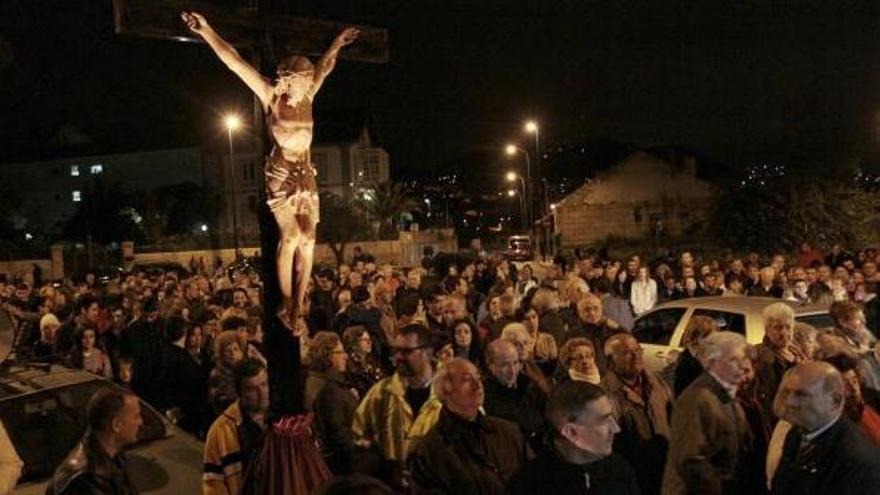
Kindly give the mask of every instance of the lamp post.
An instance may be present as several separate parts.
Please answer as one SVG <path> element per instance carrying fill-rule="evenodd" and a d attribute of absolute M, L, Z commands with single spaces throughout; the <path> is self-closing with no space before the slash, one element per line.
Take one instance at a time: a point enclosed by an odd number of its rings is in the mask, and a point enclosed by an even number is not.
<path fill-rule="evenodd" d="M 521 216 L 521 224 L 524 228 L 526 225 L 526 213 L 524 201 L 524 197 L 526 193 L 526 187 L 524 179 L 522 177 L 511 171 L 506 174 L 506 180 L 509 182 L 514 182 L 518 179 L 522 188 L 522 195 L 520 196 Z"/>
<path fill-rule="evenodd" d="M 505 149 L 506 154 L 511 157 L 515 156 L 518 152 L 524 154 L 526 165 L 526 178 L 525 183 L 528 187 L 525 190 L 525 200 L 527 205 L 526 212 L 527 220 L 528 218 L 529 229 L 531 232 L 533 221 L 532 196 L 532 187 L 530 169 L 530 160 L 529 153 L 525 150 L 513 144 L 508 144 Z"/>
<path fill-rule="evenodd" d="M 229 152 L 230 174 L 232 178 L 230 185 L 232 193 L 233 223 L 234 248 L 236 261 L 240 259 L 241 255 L 239 243 L 237 215 L 238 217 L 235 181 L 235 168 L 234 155 L 233 132 L 239 128 L 241 124 L 239 117 L 234 114 L 229 114 L 223 119 L 228 133 Z"/>

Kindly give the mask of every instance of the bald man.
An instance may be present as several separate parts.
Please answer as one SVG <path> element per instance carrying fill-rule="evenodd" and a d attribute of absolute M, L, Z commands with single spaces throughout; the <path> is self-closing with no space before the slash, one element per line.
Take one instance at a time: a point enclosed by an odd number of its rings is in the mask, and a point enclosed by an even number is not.
<path fill-rule="evenodd" d="M 412 494 L 443 493 L 462 495 L 501 495 L 508 480 L 531 456 L 531 452 L 516 424 L 503 419 L 485 415 L 479 410 L 483 402 L 484 392 L 479 372 L 475 366 L 465 359 L 453 358 L 440 369 L 434 379 L 433 389 L 443 405 L 437 424 L 429 433 L 416 442 L 409 459 L 411 471 Z"/>
<path fill-rule="evenodd" d="M 868 495 L 880 492 L 880 449 L 873 445 L 860 428 L 843 416 L 845 392 L 843 379 L 838 371 L 828 363 L 812 362 L 795 367 L 784 377 L 776 397 L 776 405 L 782 418 L 794 425 L 786 437 L 780 464 L 772 483 L 773 493 L 778 495 L 827 494 Z"/>

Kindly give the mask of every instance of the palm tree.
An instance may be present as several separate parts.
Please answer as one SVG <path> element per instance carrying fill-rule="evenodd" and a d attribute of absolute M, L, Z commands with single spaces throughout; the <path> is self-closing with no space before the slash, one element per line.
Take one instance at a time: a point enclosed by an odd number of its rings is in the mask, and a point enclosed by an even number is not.
<path fill-rule="evenodd" d="M 418 210 L 419 203 L 413 196 L 413 192 L 406 184 L 388 181 L 387 182 L 377 183 L 363 190 L 363 194 L 356 199 L 357 205 L 379 224 L 378 235 L 380 239 L 392 239 L 396 237 L 397 231 L 395 221 L 401 214 L 405 212 Z"/>

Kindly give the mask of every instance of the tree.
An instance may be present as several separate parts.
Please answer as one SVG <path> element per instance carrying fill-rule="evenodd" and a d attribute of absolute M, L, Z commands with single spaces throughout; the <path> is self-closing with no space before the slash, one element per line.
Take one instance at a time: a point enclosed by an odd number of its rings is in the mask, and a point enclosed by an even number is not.
<path fill-rule="evenodd" d="M 320 210 L 321 220 L 318 224 L 317 233 L 317 241 L 328 244 L 336 257 L 338 265 L 344 263 L 344 249 L 346 244 L 352 241 L 364 239 L 370 237 L 370 229 L 362 219 L 355 212 L 351 203 L 345 201 L 332 193 L 322 193 L 320 203 Z"/>
<path fill-rule="evenodd" d="M 394 222 L 402 213 L 418 209 L 419 205 L 414 198 L 411 190 L 405 183 L 387 181 L 381 183 L 377 183 L 364 190 L 363 196 L 356 200 L 357 206 L 366 212 L 379 223 L 378 235 L 380 239 L 395 239 L 398 232 Z"/>
<path fill-rule="evenodd" d="M 727 187 L 711 215 L 710 229 L 720 242 L 734 248 L 764 251 L 791 250 L 804 241 L 823 246 L 837 241 L 850 246 L 862 246 L 871 241 L 880 198 L 877 193 L 859 188 L 852 171 L 846 168 L 822 171 L 817 167 L 804 167 L 798 171 L 756 181 L 742 180 L 735 185 Z"/>
<path fill-rule="evenodd" d="M 135 208 L 138 199 L 135 195 L 125 192 L 119 183 L 108 186 L 97 176 L 89 189 L 84 192 L 80 206 L 62 227 L 62 234 L 66 240 L 89 240 L 102 244 L 107 244 L 115 241 L 130 240 L 142 243 L 145 239 L 145 232 L 141 223 L 141 216 Z"/>

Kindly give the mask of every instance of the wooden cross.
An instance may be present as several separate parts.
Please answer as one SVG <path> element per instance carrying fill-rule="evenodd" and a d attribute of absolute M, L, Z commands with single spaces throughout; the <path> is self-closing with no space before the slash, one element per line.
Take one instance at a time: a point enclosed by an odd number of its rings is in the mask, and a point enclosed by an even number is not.
<path fill-rule="evenodd" d="M 274 63 L 282 57 L 292 54 L 320 56 L 343 27 L 352 25 L 323 20 L 280 15 L 270 4 L 273 0 L 250 0 L 251 7 L 235 8 L 222 7 L 206 2 L 179 0 L 113 0 L 116 33 L 141 37 L 184 42 L 202 42 L 199 38 L 189 31 L 179 17 L 182 11 L 195 11 L 204 14 L 219 33 L 249 59 L 252 65 L 264 74 L 274 74 Z M 276 318 L 275 311 L 281 299 L 276 273 L 275 254 L 278 238 L 277 225 L 265 202 L 265 191 L 261 181 L 261 206 L 259 214 L 264 291 L 264 318 L 266 358 L 269 362 L 269 373 L 273 412 L 280 414 L 291 414 L 302 412 L 303 378 L 301 374 L 299 342 Z M 373 63 L 384 63 L 388 61 L 388 30 L 356 25 L 360 32 L 357 42 L 341 51 L 339 55 L 340 59 Z M 266 147 L 267 136 L 264 130 L 264 118 L 259 100 L 254 97 L 255 134 L 260 137 L 257 148 L 258 156 Z"/>

